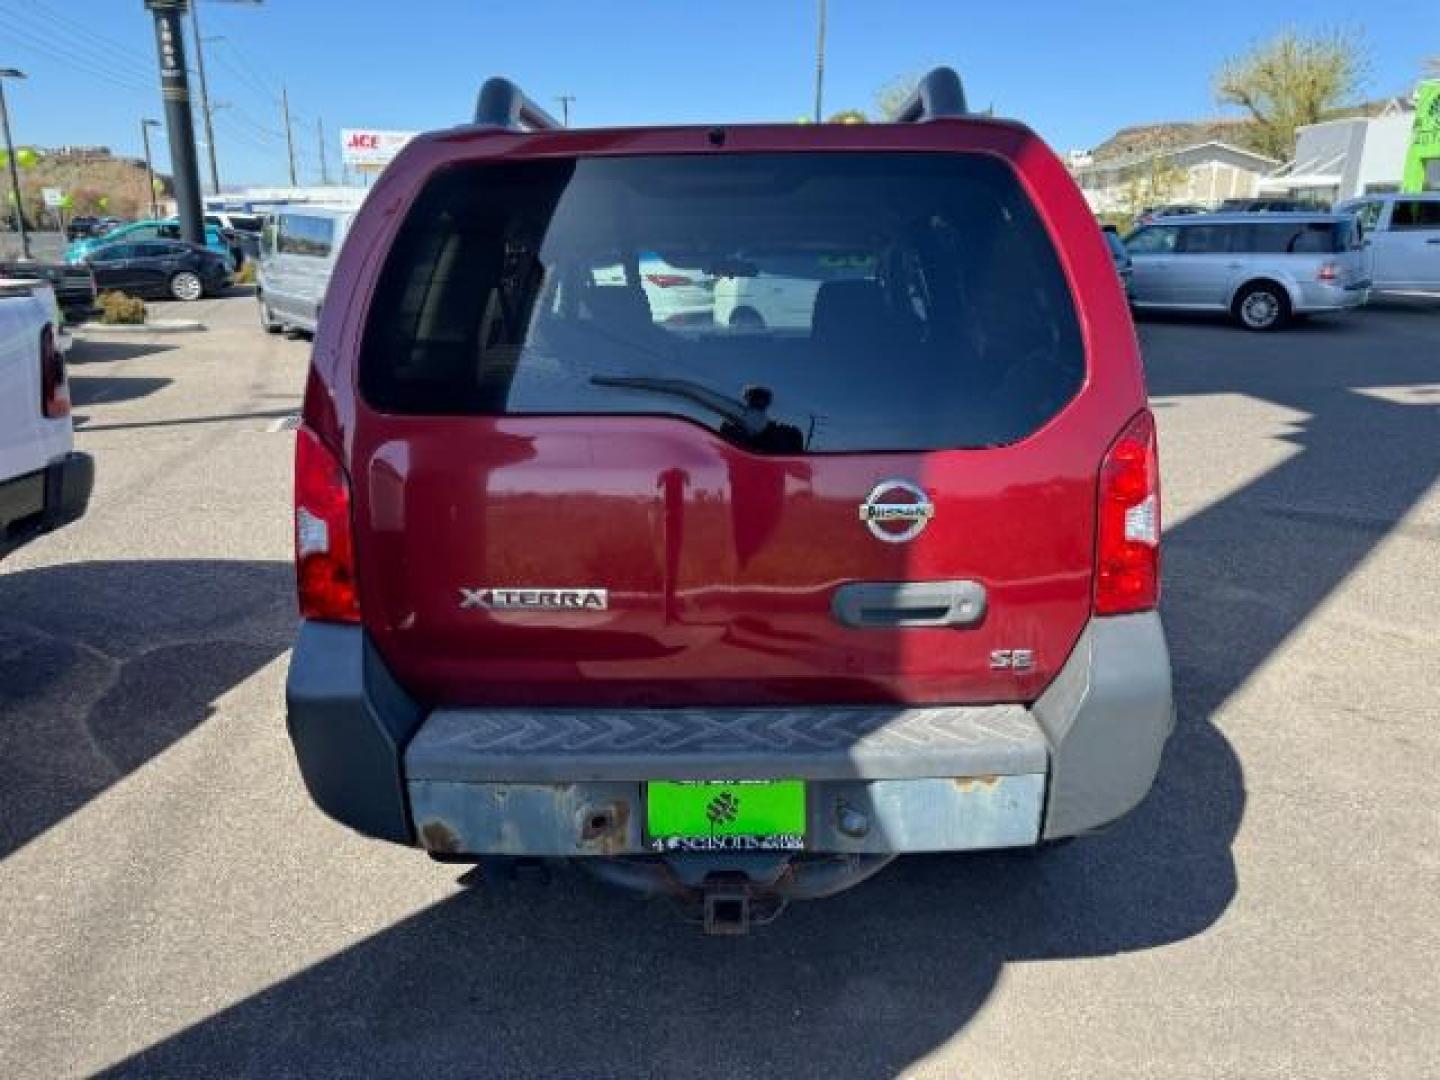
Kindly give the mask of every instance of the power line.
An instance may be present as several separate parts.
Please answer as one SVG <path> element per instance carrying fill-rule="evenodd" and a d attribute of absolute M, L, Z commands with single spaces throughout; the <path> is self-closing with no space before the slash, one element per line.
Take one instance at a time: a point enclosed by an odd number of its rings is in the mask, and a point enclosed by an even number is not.
<path fill-rule="evenodd" d="M 111 76 L 149 86 L 154 74 L 153 63 L 144 60 L 132 51 L 118 47 L 112 50 L 96 43 L 92 36 L 79 34 L 55 19 L 48 12 L 41 10 L 20 9 L 9 13 L 7 27 L 53 49 L 59 48 L 68 63 L 79 62 L 88 68 L 104 72 Z"/>
<path fill-rule="evenodd" d="M 254 136 L 273 142 L 283 141 L 283 133 L 267 127 L 238 106 L 232 106 L 231 111 L 232 118 L 238 120 L 248 128 Z"/>
<path fill-rule="evenodd" d="M 216 123 L 223 130 L 227 137 L 232 137 L 239 140 L 251 149 L 268 156 L 275 153 L 275 147 L 265 143 L 251 134 L 243 128 L 229 123 L 234 117 L 227 117 L 223 113 L 217 114 Z"/>
<path fill-rule="evenodd" d="M 154 95 L 154 84 L 144 84 L 137 78 L 118 73 L 113 70 L 91 65 L 82 58 L 62 51 L 48 41 L 32 35 L 30 31 L 13 23 L 8 29 L 15 37 L 12 43 L 19 48 L 61 63 L 67 68 L 100 80 L 118 88 L 134 93 Z"/>
<path fill-rule="evenodd" d="M 255 81 L 227 56 L 224 50 L 212 50 L 211 57 L 216 60 L 228 71 L 244 84 L 249 91 L 264 99 L 269 105 L 278 100 L 278 95 L 273 94 L 269 89 Z M 229 42 L 221 41 L 222 45 Z"/>
<path fill-rule="evenodd" d="M 221 42 L 232 56 L 224 61 L 228 68 L 258 93 L 272 102 L 278 101 L 280 94 L 276 91 L 277 82 L 265 77 L 246 59 L 245 55 L 233 41 L 227 37 Z"/>
<path fill-rule="evenodd" d="M 145 53 L 112 37 L 96 31 L 93 27 L 53 9 L 41 0 L 27 0 L 32 5 L 31 13 L 45 16 L 55 23 L 69 27 L 83 42 L 104 44 L 108 47 L 106 51 L 120 54 L 147 72 L 153 71 L 153 59 Z"/>

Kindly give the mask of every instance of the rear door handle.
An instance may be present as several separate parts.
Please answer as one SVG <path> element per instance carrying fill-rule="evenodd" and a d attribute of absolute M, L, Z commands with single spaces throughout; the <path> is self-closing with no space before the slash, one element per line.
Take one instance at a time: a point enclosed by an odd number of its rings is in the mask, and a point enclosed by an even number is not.
<path fill-rule="evenodd" d="M 983 619 L 986 609 L 985 588 L 979 582 L 962 580 L 933 582 L 860 582 L 839 586 L 832 595 L 832 613 L 839 622 L 849 627 L 865 628 L 963 627 L 975 625 Z"/>
<path fill-rule="evenodd" d="M 1440 245 L 1440 238 L 1433 238 L 1425 240 L 1427 244 L 1436 245 Z"/>

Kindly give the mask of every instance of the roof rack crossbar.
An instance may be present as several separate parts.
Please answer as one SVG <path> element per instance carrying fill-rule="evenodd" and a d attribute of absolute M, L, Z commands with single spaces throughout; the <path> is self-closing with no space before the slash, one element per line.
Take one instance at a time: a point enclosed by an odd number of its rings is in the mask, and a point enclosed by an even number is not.
<path fill-rule="evenodd" d="M 560 129 L 562 124 L 538 106 L 511 80 L 499 76 L 486 79 L 478 94 L 474 119 L 475 124 L 517 130 L 528 129 L 533 131 Z"/>
<path fill-rule="evenodd" d="M 942 66 L 933 69 L 921 78 L 914 90 L 895 112 L 893 118 L 894 122 L 911 123 L 944 117 L 958 117 L 967 115 L 966 101 L 962 83 L 958 75 L 952 68 Z"/>

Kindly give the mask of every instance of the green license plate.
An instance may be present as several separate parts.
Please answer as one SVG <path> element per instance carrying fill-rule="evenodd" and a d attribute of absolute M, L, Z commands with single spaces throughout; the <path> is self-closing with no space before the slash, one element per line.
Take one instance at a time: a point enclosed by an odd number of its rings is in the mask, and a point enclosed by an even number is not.
<path fill-rule="evenodd" d="M 654 781 L 647 783 L 645 844 L 654 851 L 744 851 L 767 850 L 797 851 L 804 850 L 806 815 L 805 784 L 799 780 L 765 781 Z"/>

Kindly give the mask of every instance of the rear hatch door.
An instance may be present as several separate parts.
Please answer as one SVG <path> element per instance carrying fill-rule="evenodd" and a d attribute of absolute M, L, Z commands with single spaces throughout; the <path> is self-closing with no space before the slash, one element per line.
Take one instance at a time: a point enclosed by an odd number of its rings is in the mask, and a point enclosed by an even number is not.
<path fill-rule="evenodd" d="M 412 208 L 381 276 L 366 327 L 353 455 L 362 604 L 371 635 L 400 680 L 429 702 L 641 704 L 1029 700 L 1058 669 L 1090 614 L 1096 469 L 1106 438 L 1087 402 L 1085 348 L 1069 287 L 1045 228 L 1009 165 L 978 154 L 834 154 L 566 159 L 466 166 L 438 174 Z M 675 279 L 712 282 L 782 274 L 807 286 L 809 312 L 780 326 L 734 325 L 672 310 L 655 299 L 656 261 Z"/>

